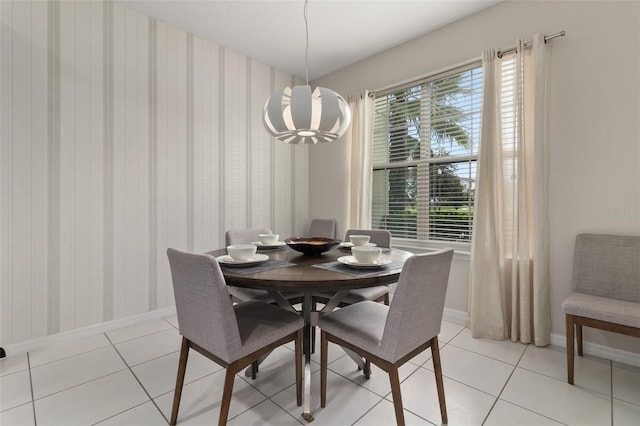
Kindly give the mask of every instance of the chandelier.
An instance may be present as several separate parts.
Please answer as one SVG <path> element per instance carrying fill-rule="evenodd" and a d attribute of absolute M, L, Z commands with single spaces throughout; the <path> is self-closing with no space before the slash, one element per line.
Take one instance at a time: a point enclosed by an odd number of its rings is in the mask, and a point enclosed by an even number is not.
<path fill-rule="evenodd" d="M 342 96 L 327 88 L 317 87 L 312 91 L 309 85 L 308 70 L 308 48 L 309 40 L 308 33 L 307 6 L 308 0 L 305 0 L 304 13 L 306 36 L 305 65 L 306 77 L 306 85 L 287 87 L 283 90 L 272 95 L 265 104 L 263 112 L 263 122 L 267 131 L 277 139 L 288 143 L 297 144 L 301 142 L 305 144 L 322 142 L 330 142 L 342 136 L 350 125 L 351 115 L 349 106 Z"/>

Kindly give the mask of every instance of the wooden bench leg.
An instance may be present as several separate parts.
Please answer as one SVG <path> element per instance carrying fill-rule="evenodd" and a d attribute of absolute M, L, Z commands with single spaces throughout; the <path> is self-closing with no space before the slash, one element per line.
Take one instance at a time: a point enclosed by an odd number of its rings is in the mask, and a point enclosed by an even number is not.
<path fill-rule="evenodd" d="M 577 344 L 577 351 L 579 356 L 583 356 L 583 349 L 582 326 L 580 323 L 576 323 L 575 326 L 575 332 Z"/>
<path fill-rule="evenodd" d="M 567 364 L 568 383 L 572 385 L 574 384 L 574 326 L 575 328 L 573 315 L 566 314 L 566 342 Z"/>

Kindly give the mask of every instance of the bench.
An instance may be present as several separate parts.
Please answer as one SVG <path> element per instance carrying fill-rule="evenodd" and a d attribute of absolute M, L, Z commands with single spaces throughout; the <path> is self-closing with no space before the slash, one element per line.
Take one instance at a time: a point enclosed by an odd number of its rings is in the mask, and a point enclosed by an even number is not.
<path fill-rule="evenodd" d="M 574 384 L 574 335 L 577 340 L 578 355 L 583 356 L 582 327 L 585 326 L 637 337 L 640 337 L 640 236 L 627 236 L 592 234 L 581 234 L 576 237 L 573 267 L 572 292 L 562 305 L 566 318 L 567 368 L 569 384 Z"/>

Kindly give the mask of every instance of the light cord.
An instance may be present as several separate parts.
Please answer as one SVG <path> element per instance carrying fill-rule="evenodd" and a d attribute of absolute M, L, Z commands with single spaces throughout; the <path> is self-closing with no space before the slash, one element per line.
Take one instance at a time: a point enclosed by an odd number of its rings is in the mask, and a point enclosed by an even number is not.
<path fill-rule="evenodd" d="M 306 37 L 305 58 L 305 65 L 306 83 L 307 87 L 309 84 L 308 65 L 308 61 L 309 39 L 308 25 L 307 14 L 307 10 L 308 0 L 305 0 L 304 11 L 305 29 Z"/>

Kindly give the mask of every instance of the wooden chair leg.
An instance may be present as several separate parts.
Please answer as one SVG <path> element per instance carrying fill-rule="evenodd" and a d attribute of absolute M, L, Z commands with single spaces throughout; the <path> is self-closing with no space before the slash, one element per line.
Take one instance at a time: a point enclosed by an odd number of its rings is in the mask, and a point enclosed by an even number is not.
<path fill-rule="evenodd" d="M 442 423 L 446 424 L 448 423 L 448 419 L 444 389 L 443 380 L 441 361 L 439 349 L 439 344 L 437 336 L 435 336 L 432 341 L 431 349 L 432 353 L 432 359 L 434 367 L 434 371 L 440 408 L 441 413 Z"/>
<path fill-rule="evenodd" d="M 398 426 L 404 426 L 405 424 L 403 409 L 402 399 L 401 395 L 400 384 L 397 366 L 393 365 L 388 372 L 389 376 L 394 406 L 396 417 L 396 422 Z"/>
<path fill-rule="evenodd" d="M 302 405 L 302 338 L 303 340 L 302 330 L 299 330 L 295 342 L 295 371 L 296 377 L 296 401 L 298 407 Z"/>
<path fill-rule="evenodd" d="M 574 385 L 574 322 L 573 315 L 566 314 L 566 342 L 567 364 L 568 383 Z"/>
<path fill-rule="evenodd" d="M 251 379 L 254 380 L 255 380 L 257 375 L 258 369 L 258 361 L 254 361 L 251 365 Z"/>
<path fill-rule="evenodd" d="M 576 337 L 578 354 L 579 356 L 583 356 L 583 346 L 582 329 L 582 325 L 578 323 L 575 324 Z"/>
<path fill-rule="evenodd" d="M 321 367 L 320 371 L 321 375 L 321 406 L 322 408 L 326 407 L 326 399 L 327 377 L 327 366 L 328 346 L 328 342 L 326 336 L 326 332 L 321 330 Z"/>
<path fill-rule="evenodd" d="M 175 426 L 177 422 L 177 419 L 185 375 L 186 369 L 189 350 L 188 340 L 183 337 L 182 342 L 179 362 L 174 395 L 172 411 L 170 423 L 171 426 Z"/>
<path fill-rule="evenodd" d="M 218 423 L 219 426 L 225 426 L 227 421 L 230 405 L 232 393 L 236 371 L 237 369 L 235 363 L 230 364 L 226 370 L 225 379 Z"/>

